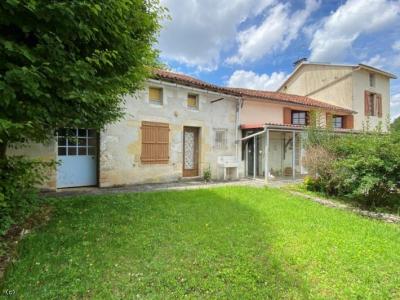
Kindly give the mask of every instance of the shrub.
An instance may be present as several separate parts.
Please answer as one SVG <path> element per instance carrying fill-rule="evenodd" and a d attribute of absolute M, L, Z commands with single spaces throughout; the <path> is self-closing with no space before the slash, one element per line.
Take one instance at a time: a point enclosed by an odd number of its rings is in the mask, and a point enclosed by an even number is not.
<path fill-rule="evenodd" d="M 10 226 L 11 225 L 22 220 L 35 208 L 38 202 L 37 191 L 37 186 L 43 182 L 48 176 L 49 167 L 53 167 L 55 162 L 45 162 L 37 160 L 33 160 L 21 157 L 9 157 L 0 161 L 0 235 L 3 235 Z"/>
<path fill-rule="evenodd" d="M 205 182 L 209 182 L 211 179 L 211 170 L 209 166 L 206 170 L 205 169 L 203 173 L 203 177 L 205 181 Z"/>
<path fill-rule="evenodd" d="M 306 160 L 306 164 L 310 171 L 310 175 L 317 181 L 313 186 L 308 185 L 310 189 L 316 189 L 331 195 L 336 195 L 348 197 L 354 199 L 368 207 L 383 206 L 387 204 L 389 199 L 393 199 L 393 195 L 398 192 L 398 184 L 400 181 L 400 137 L 399 133 L 383 134 L 371 133 L 339 135 L 331 133 L 320 133 L 317 139 L 313 134 L 313 140 L 309 141 L 308 147 L 307 151 L 309 155 Z M 399 196 L 397 201 L 400 203 Z"/>

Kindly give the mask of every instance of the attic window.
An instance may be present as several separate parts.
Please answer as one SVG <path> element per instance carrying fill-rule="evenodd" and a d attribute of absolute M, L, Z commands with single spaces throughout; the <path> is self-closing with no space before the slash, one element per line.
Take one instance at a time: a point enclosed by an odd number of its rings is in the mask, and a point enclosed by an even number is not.
<path fill-rule="evenodd" d="M 163 103 L 162 98 L 162 92 L 163 94 L 162 88 L 153 87 L 149 87 L 149 102 L 152 103 L 157 104 L 161 104 Z"/>
<path fill-rule="evenodd" d="M 369 83 L 370 87 L 375 87 L 375 74 L 371 73 L 369 73 Z"/>
<path fill-rule="evenodd" d="M 198 109 L 199 105 L 198 107 L 198 95 L 194 94 L 188 94 L 187 101 L 187 107 L 193 109 Z"/>

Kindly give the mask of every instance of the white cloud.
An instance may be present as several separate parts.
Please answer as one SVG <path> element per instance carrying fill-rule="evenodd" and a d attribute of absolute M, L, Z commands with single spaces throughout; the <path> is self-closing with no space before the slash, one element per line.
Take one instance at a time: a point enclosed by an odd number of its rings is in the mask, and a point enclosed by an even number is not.
<path fill-rule="evenodd" d="M 228 80 L 227 85 L 231 87 L 237 87 L 253 89 L 264 90 L 275 90 L 283 83 L 287 76 L 284 72 L 274 72 L 270 75 L 266 74 L 256 74 L 255 72 L 251 71 L 240 70 L 236 70 L 231 76 Z"/>
<path fill-rule="evenodd" d="M 237 33 L 238 27 L 245 19 L 258 15 L 263 12 L 265 8 L 274 3 L 275 0 L 179 0 L 162 0 L 161 4 L 169 9 L 169 14 L 173 20 L 164 22 L 164 27 L 160 34 L 158 47 L 161 51 L 161 55 L 164 59 L 177 61 L 190 66 L 194 66 L 199 70 L 211 70 L 216 69 L 220 60 L 221 52 L 233 45 Z"/>
<path fill-rule="evenodd" d="M 400 40 L 399 40 L 395 42 L 394 42 L 392 46 L 392 49 L 396 51 L 400 51 Z"/>
<path fill-rule="evenodd" d="M 316 31 L 310 46 L 311 53 L 310 60 L 315 61 L 337 61 L 344 60 L 348 51 L 350 50 L 354 41 L 362 34 L 374 32 L 378 31 L 387 26 L 392 24 L 396 27 L 399 17 L 400 7 L 400 3 L 387 0 L 348 0 L 345 4 L 341 6 L 332 14 L 326 18 L 322 28 Z"/>
<path fill-rule="evenodd" d="M 391 119 L 393 120 L 398 117 L 400 116 L 400 93 L 399 93 L 392 95 L 391 98 L 390 106 L 391 108 Z"/>
<path fill-rule="evenodd" d="M 400 40 L 398 40 L 392 45 L 392 49 L 393 49 L 395 53 L 394 57 L 392 61 L 393 66 L 398 67 L 400 67 Z"/>
<path fill-rule="evenodd" d="M 379 54 L 376 55 L 372 57 L 368 60 L 361 62 L 364 64 L 378 68 L 384 68 L 385 64 L 387 63 L 387 59 Z"/>
<path fill-rule="evenodd" d="M 320 2 L 315 0 L 305 0 L 305 8 L 290 14 L 290 5 L 287 3 L 279 3 L 271 8 L 262 23 L 258 26 L 253 26 L 243 31 L 239 32 L 237 39 L 239 46 L 237 54 L 227 59 L 227 62 L 232 64 L 236 63 L 253 62 L 271 53 L 284 50 L 289 46 L 290 42 L 296 39 L 300 30 L 307 20 L 311 13 L 319 7 Z"/>

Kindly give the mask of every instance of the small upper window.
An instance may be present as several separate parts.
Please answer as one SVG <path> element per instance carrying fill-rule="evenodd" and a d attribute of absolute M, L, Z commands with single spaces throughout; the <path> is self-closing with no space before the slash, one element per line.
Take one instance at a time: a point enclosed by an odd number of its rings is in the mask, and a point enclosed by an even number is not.
<path fill-rule="evenodd" d="M 369 83 L 370 87 L 375 87 L 375 74 L 371 73 L 369 73 Z"/>
<path fill-rule="evenodd" d="M 152 87 L 150 87 L 149 90 L 149 99 L 150 103 L 161 104 L 163 103 L 162 98 L 163 94 L 162 96 L 163 91 L 162 88 Z"/>
<path fill-rule="evenodd" d="M 336 128 L 343 128 L 343 116 L 334 116 L 333 119 L 333 127 Z"/>
<path fill-rule="evenodd" d="M 187 107 L 190 108 L 194 109 L 198 109 L 199 105 L 198 104 L 198 97 L 199 99 L 198 95 L 194 94 L 188 94 L 187 101 Z"/>
<path fill-rule="evenodd" d="M 305 111 L 292 111 L 292 124 L 295 125 L 307 125 L 307 112 Z"/>

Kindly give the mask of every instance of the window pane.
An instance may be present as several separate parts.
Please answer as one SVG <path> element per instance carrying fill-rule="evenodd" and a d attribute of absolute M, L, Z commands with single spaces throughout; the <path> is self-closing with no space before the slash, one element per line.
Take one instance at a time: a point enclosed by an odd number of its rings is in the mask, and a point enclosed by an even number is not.
<path fill-rule="evenodd" d="M 158 102 L 162 102 L 162 90 L 163 89 L 159 88 L 150 87 L 149 90 L 149 100 L 152 101 Z"/>
<path fill-rule="evenodd" d="M 96 146 L 96 139 L 94 138 L 89 138 L 88 141 L 88 146 Z"/>
<path fill-rule="evenodd" d="M 292 124 L 295 125 L 306 125 L 306 112 L 293 112 L 292 115 Z"/>
<path fill-rule="evenodd" d="M 86 155 L 87 153 L 87 148 L 85 147 L 79 147 L 78 150 L 78 155 Z"/>
<path fill-rule="evenodd" d="M 69 147 L 68 150 L 68 155 L 76 155 L 76 148 L 74 147 Z"/>
<path fill-rule="evenodd" d="M 86 129 L 78 129 L 78 136 L 82 137 L 86 137 Z"/>
<path fill-rule="evenodd" d="M 89 129 L 88 132 L 88 136 L 91 137 L 96 137 L 96 130 L 93 129 Z"/>
<path fill-rule="evenodd" d="M 58 140 L 58 146 L 65 146 L 66 144 L 66 139 L 63 137 L 59 137 Z"/>
<path fill-rule="evenodd" d="M 76 137 L 77 132 L 76 131 L 78 130 L 74 129 L 68 129 L 67 131 L 67 135 L 70 136 L 74 137 L 75 135 Z"/>
<path fill-rule="evenodd" d="M 69 137 L 68 140 L 68 146 L 75 146 L 77 143 L 77 138 L 75 137 Z"/>
<path fill-rule="evenodd" d="M 195 108 L 197 108 L 198 104 L 198 96 L 196 95 L 190 95 L 189 93 L 188 97 L 187 102 L 188 107 Z"/>
<path fill-rule="evenodd" d="M 78 138 L 78 145 L 81 146 L 86 146 L 86 143 L 87 139 L 85 138 Z"/>
<path fill-rule="evenodd" d="M 86 148 L 88 149 L 88 155 L 95 155 L 96 153 L 96 147 L 90 147 Z"/>
<path fill-rule="evenodd" d="M 58 155 L 61 156 L 65 156 L 66 154 L 66 147 L 58 147 Z"/>

